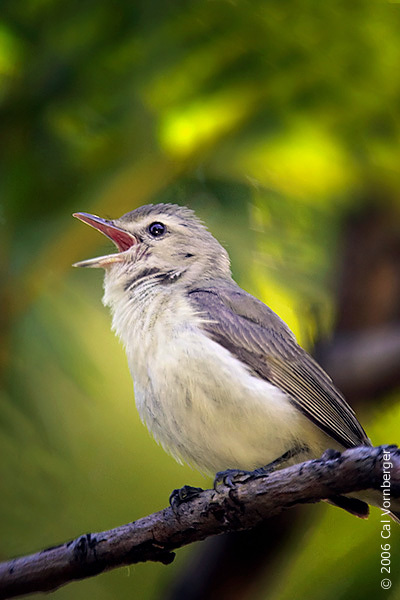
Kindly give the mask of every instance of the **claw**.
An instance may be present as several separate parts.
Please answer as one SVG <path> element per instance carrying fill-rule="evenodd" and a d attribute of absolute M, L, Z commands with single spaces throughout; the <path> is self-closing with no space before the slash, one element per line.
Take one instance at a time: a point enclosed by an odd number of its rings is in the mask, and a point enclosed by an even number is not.
<path fill-rule="evenodd" d="M 254 472 L 250 471 L 246 471 L 235 469 L 228 469 L 225 471 L 221 471 L 216 474 L 214 481 L 214 490 L 217 491 L 219 486 L 223 485 L 230 488 L 234 488 L 237 483 L 242 483 L 253 477 Z"/>
<path fill-rule="evenodd" d="M 224 485 L 230 488 L 234 488 L 237 483 L 243 483 L 249 480 L 267 476 L 277 468 L 279 468 L 292 458 L 297 455 L 308 450 L 308 448 L 304 446 L 295 446 L 287 451 L 276 459 L 264 466 L 251 471 L 247 471 L 236 469 L 228 469 L 224 471 L 217 472 L 214 481 L 214 490 L 217 491 L 219 486 Z"/>
<path fill-rule="evenodd" d="M 170 505 L 175 512 L 182 504 L 190 501 L 204 491 L 202 488 L 186 485 L 178 489 L 174 489 L 170 495 L 169 500 Z"/>
<path fill-rule="evenodd" d="M 334 449 L 328 449 L 324 451 L 321 458 L 324 460 L 335 460 L 339 458 L 340 458 L 341 454 L 340 452 Z"/>

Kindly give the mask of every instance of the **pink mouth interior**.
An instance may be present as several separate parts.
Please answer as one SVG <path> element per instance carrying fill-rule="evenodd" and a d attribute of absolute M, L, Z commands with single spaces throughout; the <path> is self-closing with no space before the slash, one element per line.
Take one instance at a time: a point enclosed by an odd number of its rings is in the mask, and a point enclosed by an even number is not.
<path fill-rule="evenodd" d="M 112 240 L 120 252 L 122 252 L 128 249 L 137 243 L 137 239 L 125 232 L 119 229 L 112 226 L 105 225 L 104 228 L 98 228 L 101 232 L 105 234 L 108 238 Z"/>
<path fill-rule="evenodd" d="M 117 227 L 113 224 L 99 217 L 85 213 L 74 213 L 74 216 L 107 236 L 116 246 L 120 252 L 127 250 L 138 243 L 137 238 L 131 234 Z"/>

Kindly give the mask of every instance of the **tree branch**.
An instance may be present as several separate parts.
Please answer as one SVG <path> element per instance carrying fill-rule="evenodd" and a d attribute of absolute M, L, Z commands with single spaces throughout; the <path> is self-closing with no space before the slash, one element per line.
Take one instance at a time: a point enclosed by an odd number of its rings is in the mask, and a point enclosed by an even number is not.
<path fill-rule="evenodd" d="M 326 453 L 321 459 L 308 461 L 272 473 L 268 476 L 236 484 L 234 488 L 222 487 L 221 491 L 206 490 L 190 501 L 181 505 L 175 512 L 170 507 L 129 524 L 105 532 L 83 535 L 70 542 L 0 564 L 0 599 L 41 591 L 49 591 L 74 580 L 86 578 L 117 567 L 151 560 L 169 564 L 174 558 L 173 550 L 193 542 L 226 532 L 248 529 L 296 504 L 317 502 L 325 498 L 372 488 L 379 491 L 383 478 L 383 464 L 390 453 L 390 488 L 392 498 L 400 498 L 400 450 L 395 446 L 384 446 L 375 448 L 363 447 L 346 450 L 341 454 Z"/>

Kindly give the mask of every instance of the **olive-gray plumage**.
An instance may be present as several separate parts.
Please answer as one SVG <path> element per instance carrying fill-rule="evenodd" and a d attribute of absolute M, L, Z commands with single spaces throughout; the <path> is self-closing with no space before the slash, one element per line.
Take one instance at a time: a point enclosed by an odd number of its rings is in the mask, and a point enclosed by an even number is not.
<path fill-rule="evenodd" d="M 291 462 L 319 454 L 328 446 L 340 448 L 370 443 L 352 410 L 324 371 L 297 343 L 293 334 L 284 322 L 266 305 L 241 289 L 231 277 L 229 255 L 189 208 L 169 204 L 143 206 L 111 222 L 89 215 L 79 215 L 82 219 L 109 236 L 118 247 L 120 253 L 78 263 L 82 266 L 104 267 L 106 272 L 104 302 L 110 306 L 113 316 L 113 327 L 124 342 L 134 383 L 136 402 L 141 416 L 158 441 L 177 458 L 210 472 L 230 468 L 248 469 L 260 467 L 296 447 L 303 449 Z"/>
<path fill-rule="evenodd" d="M 84 213 L 76 213 L 77 217 L 108 236 L 118 248 L 117 253 L 80 262 L 77 266 L 105 268 L 103 302 L 111 308 L 114 329 L 124 344 L 134 384 L 136 404 L 140 415 L 158 441 L 178 460 L 187 462 L 208 473 L 230 469 L 253 470 L 283 457 L 282 465 L 320 456 L 326 448 L 340 449 L 360 445 L 370 445 L 370 441 L 349 405 L 320 366 L 298 344 L 289 328 L 271 309 L 239 287 L 232 278 L 228 254 L 190 209 L 170 204 L 145 205 L 113 221 Z"/>
<path fill-rule="evenodd" d="M 188 290 L 188 295 L 196 309 L 207 315 L 208 321 L 202 325 L 209 335 L 249 367 L 255 375 L 269 381 L 287 393 L 294 405 L 326 433 L 344 447 L 370 444 L 369 439 L 356 417 L 354 412 L 333 384 L 331 379 L 312 357 L 298 345 L 293 334 L 283 321 L 270 309 L 260 301 L 244 291 L 233 281 L 217 281 L 206 281 L 201 285 Z"/>

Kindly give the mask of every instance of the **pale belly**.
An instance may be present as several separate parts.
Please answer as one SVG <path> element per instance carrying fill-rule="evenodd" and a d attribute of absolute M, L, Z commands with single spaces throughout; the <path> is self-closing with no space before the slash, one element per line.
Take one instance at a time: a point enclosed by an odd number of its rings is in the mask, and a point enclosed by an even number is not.
<path fill-rule="evenodd" d="M 245 366 L 228 351 L 202 333 L 200 329 L 187 329 L 169 339 L 158 340 L 145 356 L 127 356 L 134 381 L 136 403 L 141 417 L 155 437 L 177 460 L 187 462 L 203 471 L 212 473 L 229 468 L 250 469 L 266 465 L 294 447 L 307 445 L 309 451 L 297 456 L 292 462 L 320 455 L 323 450 L 337 445 L 295 408 L 284 393 L 267 382 L 251 375 Z"/>

